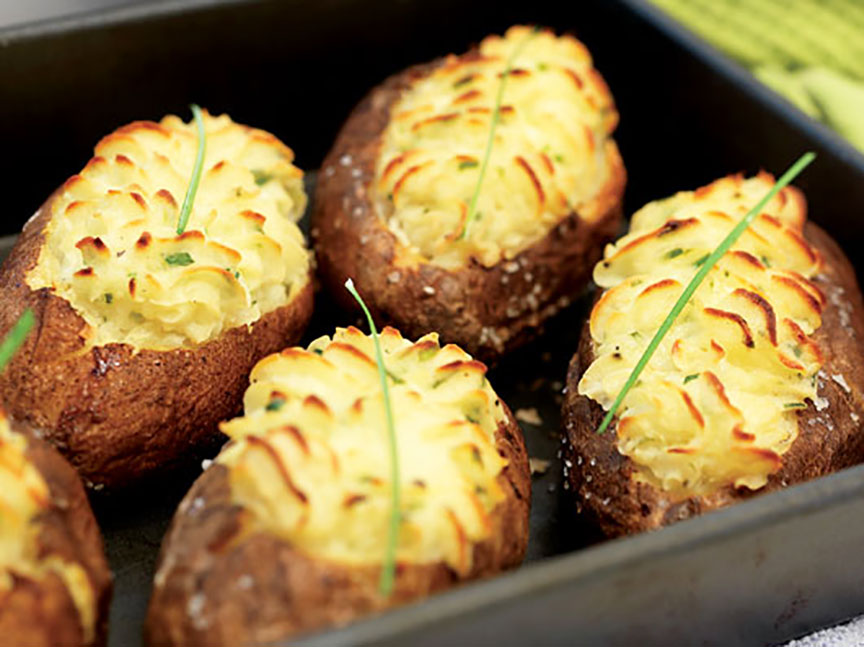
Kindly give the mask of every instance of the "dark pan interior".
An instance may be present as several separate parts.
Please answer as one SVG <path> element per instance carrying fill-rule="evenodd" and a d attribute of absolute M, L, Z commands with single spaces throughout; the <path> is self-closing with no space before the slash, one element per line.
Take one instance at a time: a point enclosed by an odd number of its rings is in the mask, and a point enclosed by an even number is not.
<path fill-rule="evenodd" d="M 497 2 L 346 0 L 259 2 L 197 0 L 192 2 L 157 2 L 0 33 L 0 140 L 4 145 L 0 173 L 9 188 L 0 233 L 14 234 L 51 191 L 86 162 L 98 138 L 132 119 L 157 119 L 170 111 L 187 117 L 190 101 L 275 133 L 295 150 L 300 168 L 316 169 L 348 112 L 369 88 L 403 67 L 465 47 L 516 22 L 538 23 L 573 32 L 589 46 L 617 101 L 622 118 L 617 136 L 629 174 L 626 202 L 628 214 L 648 200 L 698 186 L 729 172 L 782 171 L 804 150 L 816 150 L 820 158 L 798 182 L 810 199 L 812 218 L 837 237 L 858 267 L 864 224 L 856 212 L 864 205 L 864 158 L 748 80 L 744 75 L 637 1 Z M 588 301 L 584 299 L 557 318 L 538 342 L 506 359 L 489 377 L 513 410 L 536 407 L 543 424 L 523 424 L 531 456 L 552 461 L 547 472 L 534 478 L 530 560 L 569 553 L 598 540 L 577 522 L 561 477 L 562 466 L 557 458 L 560 393 L 568 359 L 575 348 Z M 194 467 L 121 497 L 95 500 L 116 578 L 110 645 L 138 645 L 158 545 L 176 504 L 200 469 Z M 844 616 L 844 607 L 830 607 L 822 601 L 780 623 L 755 624 L 751 634 L 727 633 L 710 610 L 683 619 L 705 632 L 707 644 L 779 640 Z M 574 639 L 566 623 L 545 623 L 540 610 L 530 634 L 513 618 L 514 632 L 498 632 L 497 641 L 519 643 L 531 638 Z M 321 297 L 307 340 L 350 322 Z M 342 634 L 343 641 L 390 635 L 413 641 L 415 633 L 396 634 L 397 620 L 366 634 Z M 416 627 L 459 614 L 443 600 L 427 618 L 414 615 Z M 595 623 L 596 635 L 611 639 L 625 620 L 611 618 Z M 656 548 L 639 538 L 609 548 L 623 559 L 628 545 Z M 771 604 L 786 604 L 798 593 L 777 590 Z M 473 616 L 452 626 L 483 627 L 483 617 Z M 681 525 L 720 532 L 724 529 L 697 521 Z M 656 534 L 672 546 L 678 528 Z M 488 599 L 506 595 L 508 576 Z M 467 631 L 448 635 L 454 640 L 478 636 Z M 694 572 L 704 557 L 680 565 Z M 822 589 L 803 594 L 809 603 Z"/>

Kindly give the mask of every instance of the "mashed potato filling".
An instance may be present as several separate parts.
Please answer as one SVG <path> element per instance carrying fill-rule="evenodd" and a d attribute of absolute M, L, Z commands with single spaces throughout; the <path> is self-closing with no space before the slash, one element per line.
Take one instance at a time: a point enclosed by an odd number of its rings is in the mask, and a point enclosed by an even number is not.
<path fill-rule="evenodd" d="M 93 638 L 95 629 L 95 606 L 93 589 L 87 574 L 80 564 L 68 562 L 55 555 L 39 555 L 38 537 L 41 530 L 38 516 L 50 507 L 50 492 L 41 474 L 26 456 L 27 440 L 24 436 L 11 430 L 4 413 L 0 410 L 0 600 L 4 593 L 10 591 L 14 584 L 13 574 L 39 581 L 54 573 L 63 581 L 78 611 L 81 620 L 85 642 L 89 642 Z"/>
<path fill-rule="evenodd" d="M 819 348 L 810 336 L 820 327 L 825 298 L 811 279 L 821 270 L 822 258 L 802 237 L 805 215 L 804 202 L 794 190 L 783 189 L 710 272 L 674 324 L 618 412 L 617 449 L 634 462 L 636 478 L 680 497 L 709 494 L 729 485 L 757 490 L 781 467 L 781 458 L 798 436 L 798 415 L 811 402 L 819 406 L 817 374 L 823 364 Z M 700 265 L 741 218 L 773 186 L 773 177 L 762 173 L 755 178 L 727 177 L 696 191 L 679 193 L 671 198 L 650 203 L 633 216 L 630 232 L 605 250 L 604 260 L 595 267 L 594 280 L 606 291 L 593 309 L 590 322 L 595 358 L 579 383 L 579 391 L 608 409 L 666 315 Z"/>
<path fill-rule="evenodd" d="M 584 45 L 573 37 L 540 32 L 532 36 L 528 27 L 512 27 L 504 37 L 491 36 L 483 40 L 477 53 L 451 57 L 428 75 L 413 82 L 391 109 L 391 118 L 383 136 L 374 186 L 379 212 L 396 236 L 423 258 L 446 267 L 461 267 L 473 256 L 487 266 L 511 258 L 545 236 L 551 228 L 574 211 L 589 222 L 602 215 L 589 204 L 607 180 L 610 137 L 618 118 L 610 93 Z M 476 217 L 463 238 L 467 214 L 483 162 L 501 76 L 512 53 L 522 45 L 505 88 L 490 161 L 477 206 Z"/>
<path fill-rule="evenodd" d="M 233 441 L 216 461 L 229 467 L 233 498 L 252 513 L 255 525 L 284 538 L 310 555 L 353 565 L 380 564 L 384 557 L 391 511 L 391 478 L 386 421 L 372 338 L 351 327 L 314 341 L 308 349 L 291 348 L 261 360 L 251 374 L 251 385 L 245 394 L 245 415 L 220 426 Z M 472 567 L 472 544 L 490 536 L 492 512 L 505 496 L 496 479 L 506 464 L 496 449 L 495 432 L 505 418 L 503 407 L 485 377 L 485 367 L 453 344 L 441 348 L 434 332 L 413 343 L 386 327 L 381 336 L 394 414 L 400 467 L 401 520 L 397 557 L 399 562 L 434 563 L 443 561 L 461 575 Z"/>
<path fill-rule="evenodd" d="M 306 204 L 301 171 L 292 164 L 293 152 L 269 133 L 233 123 L 227 115 L 213 117 L 205 113 L 206 152 L 201 181 L 185 233 L 176 235 L 179 212 L 191 177 L 198 144 L 195 126 L 171 115 L 158 122 L 134 122 L 101 139 L 91 160 L 81 172 L 68 180 L 55 196 L 38 263 L 27 275 L 27 284 L 34 289 L 47 288 L 68 301 L 88 324 L 91 344 L 126 343 L 138 348 L 162 349 L 193 346 L 217 337 L 225 330 L 251 322 L 289 302 L 308 282 L 310 257 L 297 224 Z"/>

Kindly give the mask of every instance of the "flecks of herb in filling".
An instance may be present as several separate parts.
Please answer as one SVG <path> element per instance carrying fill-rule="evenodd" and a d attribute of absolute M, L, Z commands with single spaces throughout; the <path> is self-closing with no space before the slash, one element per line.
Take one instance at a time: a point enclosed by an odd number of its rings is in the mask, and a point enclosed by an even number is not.
<path fill-rule="evenodd" d="M 187 266 L 195 262 L 189 253 L 185 252 L 178 252 L 170 254 L 164 256 L 164 260 L 168 265 L 177 266 Z"/>
<path fill-rule="evenodd" d="M 273 174 L 266 171 L 256 169 L 252 169 L 251 172 L 253 176 L 256 185 L 261 186 L 273 179 Z"/>
<path fill-rule="evenodd" d="M 286 401 L 283 397 L 275 397 L 270 400 L 266 406 L 266 411 L 277 411 L 281 409 L 284 405 Z"/>
<path fill-rule="evenodd" d="M 434 357 L 437 352 L 438 348 L 424 348 L 419 352 L 418 357 L 420 361 L 426 361 Z"/>

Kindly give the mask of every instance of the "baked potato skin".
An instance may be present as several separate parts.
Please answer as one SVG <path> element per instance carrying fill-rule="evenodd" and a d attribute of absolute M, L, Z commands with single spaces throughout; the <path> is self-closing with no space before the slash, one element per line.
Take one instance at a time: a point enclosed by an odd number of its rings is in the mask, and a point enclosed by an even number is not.
<path fill-rule="evenodd" d="M 507 408 L 507 420 L 496 432 L 497 451 L 509 462 L 497 479 L 507 496 L 491 514 L 492 530 L 488 539 L 473 546 L 473 568 L 462 578 L 442 563 L 425 565 L 398 564 L 394 592 L 386 599 L 378 593 L 379 567 L 353 567 L 316 559 L 294 549 L 289 542 L 266 533 L 240 534 L 245 510 L 231 501 L 227 468 L 216 463 L 205 471 L 184 499 L 164 541 L 145 627 L 145 645 L 216 645 L 264 643 L 334 625 L 343 625 L 361 617 L 413 601 L 468 580 L 487 577 L 520 564 L 527 548 L 530 499 L 530 475 L 524 442 L 514 418 Z"/>
<path fill-rule="evenodd" d="M 595 199 L 603 215 L 590 225 L 575 212 L 566 217 L 542 239 L 510 260 L 487 268 L 473 258 L 467 266 L 455 272 L 427 262 L 408 269 L 394 264 L 399 244 L 394 234 L 379 221 L 370 195 L 381 138 L 389 120 L 391 108 L 411 84 L 445 63 L 443 58 L 431 63 L 415 66 L 393 76 L 371 91 L 356 107 L 344 125 L 318 176 L 311 233 L 315 248 L 320 280 L 346 310 L 357 310 L 357 305 L 344 290 L 344 280 L 351 277 L 379 323 L 393 325 L 409 337 L 419 337 L 431 331 L 438 331 L 444 341 L 457 344 L 479 360 L 489 363 L 540 334 L 538 327 L 577 297 L 587 284 L 604 246 L 617 232 L 622 216 L 621 198 L 627 176 L 617 148 L 611 140 L 606 144 L 612 170 L 609 181 Z M 508 313 L 518 295 L 518 314 Z"/>
<path fill-rule="evenodd" d="M 94 639 L 87 645 L 105 645 L 112 581 L 98 527 L 78 475 L 54 449 L 28 433 L 27 457 L 41 474 L 49 489 L 51 505 L 35 521 L 40 527 L 38 538 L 40 555 L 54 555 L 81 565 L 87 574 L 94 591 L 96 625 Z M 0 593 L 0 634 L 5 644 L 32 647 L 60 645 L 85 645 L 84 633 L 77 609 L 62 579 L 55 572 L 38 581 L 19 575 L 13 575 L 14 586 L 5 594 Z"/>
<path fill-rule="evenodd" d="M 828 306 L 822 311 L 822 324 L 812 336 L 824 357 L 823 372 L 829 376 L 836 374 L 845 376 L 849 391 L 830 377 L 820 381 L 819 396 L 829 401 L 829 406 L 818 412 L 811 401 L 799 414 L 799 435 L 783 458 L 781 469 L 770 477 L 767 486 L 756 491 L 727 487 L 711 495 L 675 500 L 652 486 L 632 480 L 633 464 L 617 451 L 615 430 L 595 434 L 606 412 L 597 402 L 578 394 L 577 386 L 582 375 L 593 360 L 591 335 L 585 323 L 578 351 L 570 363 L 562 417 L 565 435 L 564 456 L 569 462 L 567 477 L 584 515 L 610 537 L 651 530 L 768 492 L 824 475 L 864 461 L 864 435 L 859 426 L 864 417 L 864 351 L 860 342 L 864 337 L 864 308 L 854 269 L 836 242 L 821 228 L 809 221 L 805 226 L 805 238 L 824 258 L 824 270 L 812 280 L 828 298 Z"/>
<path fill-rule="evenodd" d="M 0 287 L 5 297 L 0 303 L 0 333 L 5 334 L 28 306 L 33 309 L 36 319 L 35 330 L 0 377 L 0 396 L 11 416 L 34 428 L 66 456 L 91 488 L 116 488 L 131 484 L 157 469 L 179 462 L 194 449 L 218 437 L 217 423 L 239 411 L 249 371 L 260 358 L 298 340 L 311 316 L 313 304 L 312 282 L 289 304 L 264 315 L 248 329 L 241 325 L 194 349 L 142 350 L 136 353 L 130 345 L 118 344 L 88 347 L 82 335 L 88 325 L 66 300 L 46 289 L 32 290 L 25 281 L 25 274 L 37 264 L 45 227 L 50 220 L 52 196 L 27 224 L 0 271 Z"/>

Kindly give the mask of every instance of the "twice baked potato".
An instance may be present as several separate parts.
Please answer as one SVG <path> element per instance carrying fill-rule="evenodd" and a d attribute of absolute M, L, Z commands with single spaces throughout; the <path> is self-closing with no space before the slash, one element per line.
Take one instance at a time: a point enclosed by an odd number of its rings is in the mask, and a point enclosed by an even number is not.
<path fill-rule="evenodd" d="M 470 579 L 488 576 L 520 564 L 527 546 L 530 479 L 524 442 L 513 416 L 485 379 L 485 366 L 451 344 L 441 348 L 434 333 L 412 344 L 389 327 L 381 335 L 397 435 L 401 497 L 396 578 L 393 593 L 384 597 L 378 588 L 392 511 L 388 435 L 372 338 L 351 327 L 314 341 L 307 349 L 289 348 L 256 364 L 245 399 L 245 415 L 221 425 L 231 440 L 194 485 L 181 504 L 163 544 L 146 626 L 147 642 L 152 645 L 224 645 L 265 643 L 329 625 L 338 625 L 433 593 Z"/>
<path fill-rule="evenodd" d="M 298 340 L 312 310 L 311 256 L 296 224 L 306 204 L 301 171 L 292 165 L 293 152 L 271 134 L 205 114 L 206 153 L 201 180 L 187 229 L 177 236 L 178 215 L 192 172 L 197 144 L 195 126 L 170 115 L 159 122 L 134 122 L 101 139 L 86 167 L 60 187 L 28 222 L 0 273 L 0 332 L 7 330 L 27 306 L 33 309 L 37 319 L 36 331 L 0 378 L 0 394 L 12 417 L 31 425 L 65 454 L 91 487 L 123 485 L 176 461 L 218 433 L 217 422 L 239 412 L 249 370 L 264 356 Z"/>
<path fill-rule="evenodd" d="M 100 534 L 78 475 L 53 448 L 31 435 L 20 432 L 0 410 L 0 634 L 3 644 L 12 647 L 90 646 L 105 644 L 111 579 L 104 553 Z"/>
<path fill-rule="evenodd" d="M 584 288 L 605 243 L 618 232 L 626 171 L 611 135 L 619 119 L 611 95 L 584 45 L 574 38 L 513 26 L 504 37 L 490 36 L 468 53 L 413 67 L 388 79 L 361 102 L 344 125 L 318 176 L 312 228 L 321 280 L 347 309 L 357 309 L 342 287 L 348 277 L 353 278 L 377 319 L 394 324 L 411 338 L 436 330 L 444 341 L 456 343 L 481 360 L 493 360 L 532 337 L 543 322 L 565 306 Z M 509 60 L 513 64 L 505 86 L 487 170 L 477 196 L 475 216 L 469 223 L 469 213 L 483 165 L 499 88 Z"/>
<path fill-rule="evenodd" d="M 806 220 L 806 203 L 802 192 L 788 186 L 775 197 L 704 280 L 625 399 L 613 426 L 600 436 L 595 431 L 651 338 L 696 270 L 739 219 L 769 190 L 775 180 L 764 172 L 755 178 L 726 177 L 700 189 L 648 204 L 634 215 L 629 233 L 607 249 L 593 276 L 604 291 L 596 302 L 569 370 L 563 414 L 568 476 L 582 509 L 610 536 L 652 529 L 864 461 L 862 382 L 864 313 L 854 270 L 839 247 L 823 230 Z"/>

